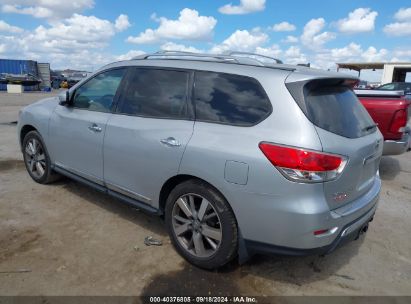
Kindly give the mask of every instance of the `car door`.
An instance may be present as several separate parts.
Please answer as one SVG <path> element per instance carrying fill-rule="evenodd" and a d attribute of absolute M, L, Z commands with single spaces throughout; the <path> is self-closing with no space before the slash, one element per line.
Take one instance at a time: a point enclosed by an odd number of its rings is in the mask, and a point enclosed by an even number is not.
<path fill-rule="evenodd" d="M 119 95 L 117 110 L 108 120 L 104 144 L 104 178 L 106 185 L 109 189 L 156 207 L 159 192 L 163 184 L 171 177 L 176 175 L 186 146 L 192 134 L 194 123 L 189 93 L 192 79 L 191 73 L 186 71 L 154 68 L 136 68 L 129 70 Z"/>
<path fill-rule="evenodd" d="M 56 108 L 51 118 L 49 126 L 50 150 L 55 166 L 90 180 L 99 184 L 103 184 L 103 143 L 107 120 L 108 120 L 111 114 L 113 103 L 116 97 L 116 92 L 125 73 L 125 68 L 119 68 L 106 71 L 100 73 L 78 87 L 71 93 L 72 103 L 68 106 L 61 105 Z"/>

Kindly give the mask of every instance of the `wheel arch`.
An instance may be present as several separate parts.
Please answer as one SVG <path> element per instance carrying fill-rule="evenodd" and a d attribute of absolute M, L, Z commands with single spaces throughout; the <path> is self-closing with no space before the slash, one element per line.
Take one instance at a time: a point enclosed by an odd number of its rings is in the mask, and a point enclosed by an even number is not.
<path fill-rule="evenodd" d="M 23 144 L 24 137 L 30 132 L 33 131 L 38 131 L 33 125 L 27 124 L 23 126 L 20 131 L 19 138 L 20 147 L 22 148 Z"/>
<path fill-rule="evenodd" d="M 234 216 L 235 215 L 234 211 L 230 203 L 227 199 L 225 195 L 219 189 L 209 182 L 203 179 L 193 175 L 185 174 L 180 174 L 172 177 L 167 180 L 163 185 L 160 191 L 159 200 L 159 206 L 158 206 L 160 214 L 164 215 L 165 206 L 166 204 L 167 198 L 173 189 L 178 185 L 188 180 L 197 180 L 205 183 L 219 193 L 225 200 L 230 208 L 233 212 Z"/>

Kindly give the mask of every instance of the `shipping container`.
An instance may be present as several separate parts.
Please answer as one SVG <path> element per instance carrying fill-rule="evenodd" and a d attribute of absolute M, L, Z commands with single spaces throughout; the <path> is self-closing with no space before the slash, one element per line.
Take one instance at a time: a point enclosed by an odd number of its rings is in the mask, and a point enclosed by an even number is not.
<path fill-rule="evenodd" d="M 38 77 L 38 70 L 36 61 L 28 60 L 3 59 L 2 59 L 0 59 L 0 73 L 15 74 L 31 74 Z M 40 86 L 36 85 L 37 86 L 24 86 L 24 91 L 31 91 L 38 90 Z M 0 84 L 0 91 L 7 91 L 7 84 Z"/>

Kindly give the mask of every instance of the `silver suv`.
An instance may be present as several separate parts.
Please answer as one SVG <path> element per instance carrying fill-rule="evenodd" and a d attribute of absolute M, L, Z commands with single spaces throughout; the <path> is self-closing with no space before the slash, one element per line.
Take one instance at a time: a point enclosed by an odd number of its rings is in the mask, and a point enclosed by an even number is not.
<path fill-rule="evenodd" d="M 91 186 L 145 211 L 163 216 L 172 242 L 179 253 L 190 262 L 202 268 L 218 268 L 238 256 L 241 263 L 255 253 L 266 253 L 299 255 L 327 253 L 366 230 L 375 213 L 381 185 L 378 171 L 382 150 L 382 135 L 351 89 L 358 79 L 340 74 L 264 61 L 257 56 L 195 54 L 168 52 L 141 56 L 132 60 L 112 63 L 78 83 L 62 96 L 49 98 L 30 105 L 21 111 L 18 124 L 18 134 L 28 172 L 35 182 L 46 184 L 62 174 Z"/>

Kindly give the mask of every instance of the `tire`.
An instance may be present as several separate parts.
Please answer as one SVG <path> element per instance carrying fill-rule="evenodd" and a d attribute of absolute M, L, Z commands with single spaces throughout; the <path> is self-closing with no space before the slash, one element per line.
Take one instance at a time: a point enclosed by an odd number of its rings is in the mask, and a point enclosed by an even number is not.
<path fill-rule="evenodd" d="M 37 131 L 31 131 L 26 134 L 23 140 L 23 156 L 25 165 L 28 172 L 32 179 L 36 182 L 42 184 L 47 184 L 57 180 L 60 176 L 51 169 L 51 163 L 50 158 L 43 140 L 40 135 Z"/>
<path fill-rule="evenodd" d="M 171 240 L 178 253 L 184 257 L 187 261 L 194 265 L 204 269 L 215 269 L 224 266 L 236 257 L 238 246 L 238 231 L 235 217 L 228 203 L 222 195 L 215 189 L 203 181 L 197 180 L 189 180 L 178 185 L 173 189 L 167 198 L 165 212 L 165 219 L 168 232 Z"/>

